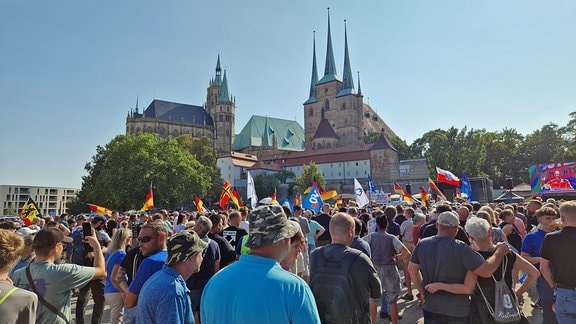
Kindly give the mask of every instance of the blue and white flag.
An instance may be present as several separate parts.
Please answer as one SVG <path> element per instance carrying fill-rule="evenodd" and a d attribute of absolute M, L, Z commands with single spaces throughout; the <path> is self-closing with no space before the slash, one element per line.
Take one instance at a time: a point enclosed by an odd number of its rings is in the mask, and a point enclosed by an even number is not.
<path fill-rule="evenodd" d="M 318 212 L 319 212 L 323 203 L 323 201 L 319 192 L 315 183 L 310 191 L 303 200 L 302 203 L 302 207 L 306 209 L 313 210 L 317 213 Z"/>
<path fill-rule="evenodd" d="M 289 208 L 292 213 L 294 212 L 294 207 L 292 203 L 288 197 L 287 197 L 281 202 L 281 206 L 285 206 Z"/>
<path fill-rule="evenodd" d="M 354 189 L 355 199 L 359 209 L 369 204 L 369 199 L 361 185 L 355 177 L 354 179 Z"/>
<path fill-rule="evenodd" d="M 468 176 L 464 173 L 462 178 L 461 181 L 461 186 L 460 188 L 461 194 L 464 198 L 464 194 L 469 200 L 471 197 L 472 192 L 471 188 L 471 185 Z"/>
<path fill-rule="evenodd" d="M 369 190 L 371 193 L 375 193 L 377 192 L 373 182 L 370 175 L 368 175 L 368 182 Z"/>

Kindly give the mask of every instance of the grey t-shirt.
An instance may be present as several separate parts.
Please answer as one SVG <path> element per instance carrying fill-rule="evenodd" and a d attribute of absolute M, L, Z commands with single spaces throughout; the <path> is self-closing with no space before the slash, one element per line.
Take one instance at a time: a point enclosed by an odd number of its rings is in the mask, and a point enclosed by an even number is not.
<path fill-rule="evenodd" d="M 0 324 L 23 324 L 34 323 L 36 320 L 36 313 L 38 302 L 38 297 L 33 293 L 19 288 L 14 291 L 6 298 L 5 298 L 0 305 Z M 1 300 L 15 287 L 7 281 L 3 280 L 0 280 L 0 300 Z"/>
<path fill-rule="evenodd" d="M 71 300 L 72 290 L 86 285 L 94 276 L 96 268 L 81 266 L 74 264 L 56 264 L 48 262 L 33 262 L 30 266 L 30 272 L 37 290 L 47 301 L 58 309 L 70 320 L 71 314 Z M 39 303 L 37 311 L 37 317 L 44 323 L 65 323 L 61 318 Z M 16 271 L 12 276 L 15 286 L 31 291 L 33 291 L 29 284 L 26 273 L 26 267 Z"/>
<path fill-rule="evenodd" d="M 468 245 L 463 242 L 450 237 L 439 236 L 437 235 L 419 241 L 414 250 L 411 257 L 411 262 L 419 264 L 423 279 L 422 286 L 425 287 L 428 283 L 439 282 L 450 284 L 456 283 L 463 284 L 467 270 L 474 271 L 486 260 L 478 253 L 472 250 Z M 470 310 L 470 299 L 469 295 L 454 294 L 444 291 L 439 291 L 434 294 L 425 292 L 425 297 L 424 310 L 434 313 L 457 317 L 463 317 L 468 315 Z"/>

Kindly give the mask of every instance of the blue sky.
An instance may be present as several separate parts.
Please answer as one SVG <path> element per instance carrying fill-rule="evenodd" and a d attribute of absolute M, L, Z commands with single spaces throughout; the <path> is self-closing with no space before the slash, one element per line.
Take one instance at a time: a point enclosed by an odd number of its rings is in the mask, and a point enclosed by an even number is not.
<path fill-rule="evenodd" d="M 344 18 L 347 22 L 350 57 L 354 79 L 357 84 L 356 71 L 360 71 L 362 92 L 369 103 L 400 137 L 410 143 L 432 129 L 454 127 L 483 128 L 492 131 L 513 128 L 526 135 L 548 123 L 567 124 L 569 113 L 576 110 L 576 0 L 521 0 L 307 1 L 303 0 L 283 1 L 256 0 L 244 1 L 158 1 L 154 0 L 52 1 L 0 0 L 0 144 L 0 184 L 11 184 L 80 187 L 85 164 L 95 153 L 96 146 L 108 143 L 115 135 L 125 133 L 125 118 L 138 96 L 140 108 L 146 107 L 153 98 L 199 105 L 204 103 L 209 79 L 213 74 L 218 53 L 237 104 L 237 134 L 253 114 L 296 120 L 303 125 L 303 102 L 307 99 L 311 72 L 313 30 L 316 36 L 319 71 L 323 73 L 327 30 L 327 7 L 331 7 L 332 37 L 338 74 L 342 75 L 344 47 Z"/>

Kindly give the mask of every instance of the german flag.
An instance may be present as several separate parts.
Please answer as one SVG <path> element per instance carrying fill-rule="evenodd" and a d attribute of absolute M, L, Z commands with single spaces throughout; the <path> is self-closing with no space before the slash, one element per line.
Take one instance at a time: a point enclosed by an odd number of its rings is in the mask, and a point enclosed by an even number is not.
<path fill-rule="evenodd" d="M 403 201 L 407 202 L 411 204 L 415 202 L 413 197 L 408 193 L 403 190 L 401 186 L 397 183 L 394 183 L 394 190 L 397 194 L 401 195 Z"/>
<path fill-rule="evenodd" d="M 146 196 L 144 204 L 142 208 L 141 207 L 141 211 L 147 211 L 153 208 L 154 208 L 153 193 L 152 184 L 150 184 L 150 188 L 148 193 Z"/>
<path fill-rule="evenodd" d="M 432 179 L 429 178 L 429 184 L 430 190 L 432 190 L 436 192 L 436 194 L 444 200 L 447 200 L 445 195 L 442 192 L 437 186 Z"/>
<path fill-rule="evenodd" d="M 235 187 L 234 189 L 233 187 L 232 194 L 232 200 L 238 208 L 243 207 L 243 204 L 238 192 Z"/>
<path fill-rule="evenodd" d="M 423 187 L 420 187 L 421 200 L 422 206 L 426 207 L 427 209 L 429 206 L 429 198 L 428 194 Z"/>
<path fill-rule="evenodd" d="M 204 210 L 203 206 L 204 204 L 202 200 L 198 197 L 195 198 L 195 203 L 197 211 L 199 212 L 203 212 Z"/>
<path fill-rule="evenodd" d="M 111 215 L 112 213 L 112 211 L 110 209 L 100 206 L 93 204 L 87 203 L 87 204 L 91 211 L 99 215 L 103 215 L 106 214 Z"/>

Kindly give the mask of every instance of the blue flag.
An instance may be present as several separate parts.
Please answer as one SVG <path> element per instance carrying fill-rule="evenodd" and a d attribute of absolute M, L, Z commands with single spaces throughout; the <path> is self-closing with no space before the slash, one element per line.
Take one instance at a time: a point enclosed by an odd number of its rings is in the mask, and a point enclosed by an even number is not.
<path fill-rule="evenodd" d="M 371 193 L 375 193 L 377 192 L 373 182 L 370 175 L 368 175 L 368 184 L 369 190 Z"/>
<path fill-rule="evenodd" d="M 322 199 L 318 190 L 315 183 L 310 191 L 303 200 L 302 203 L 302 207 L 306 209 L 313 210 L 318 213 L 323 203 Z"/>
<path fill-rule="evenodd" d="M 292 203 L 288 197 L 287 197 L 281 202 L 281 206 L 285 206 L 289 208 L 291 212 L 294 212 L 294 207 Z"/>
<path fill-rule="evenodd" d="M 471 185 L 468 176 L 464 173 L 462 178 L 461 181 L 461 188 L 460 186 L 461 195 L 466 195 L 469 201 L 471 198 L 472 191 L 471 189 Z"/>

